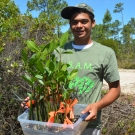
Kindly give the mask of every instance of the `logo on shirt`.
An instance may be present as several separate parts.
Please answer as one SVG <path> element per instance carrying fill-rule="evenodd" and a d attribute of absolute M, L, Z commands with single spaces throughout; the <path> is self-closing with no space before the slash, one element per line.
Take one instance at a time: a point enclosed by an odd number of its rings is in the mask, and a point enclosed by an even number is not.
<path fill-rule="evenodd" d="M 79 94 L 86 93 L 90 92 L 92 88 L 93 88 L 95 83 L 94 84 L 94 80 L 93 82 L 90 78 L 86 77 L 84 77 L 82 78 L 76 77 L 75 79 L 70 82 L 69 87 L 70 89 L 77 88 L 79 92 Z"/>
<path fill-rule="evenodd" d="M 80 69 L 82 69 L 93 70 L 92 63 L 84 63 L 83 65 L 79 62 L 76 63 L 76 65 L 72 63 L 74 62 L 70 61 L 68 64 L 70 65 L 69 68 Z"/>
<path fill-rule="evenodd" d="M 79 94 L 86 93 L 90 92 L 92 88 L 93 88 L 95 84 L 94 81 L 89 78 L 85 76 L 81 78 L 80 77 L 76 77 L 75 79 L 70 82 L 69 87 L 70 89 L 74 89 L 74 88 L 78 90 L 79 92 Z M 68 64 L 70 65 L 68 68 L 84 70 L 93 70 L 92 63 L 91 63 L 87 64 L 89 63 L 84 63 L 83 65 L 79 62 L 78 61 L 75 65 L 71 60 Z"/>

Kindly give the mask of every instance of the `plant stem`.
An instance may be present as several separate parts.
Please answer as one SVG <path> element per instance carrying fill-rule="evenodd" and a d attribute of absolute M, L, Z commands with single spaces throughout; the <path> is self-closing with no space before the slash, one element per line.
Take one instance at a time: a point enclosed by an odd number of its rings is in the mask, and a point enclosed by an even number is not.
<path fill-rule="evenodd" d="M 34 115 L 32 102 L 32 98 L 30 96 L 30 106 L 29 117 L 30 121 L 31 119 L 34 120 Z"/>
<path fill-rule="evenodd" d="M 39 110 L 38 103 L 36 103 L 36 120 L 40 121 L 39 120 Z"/>

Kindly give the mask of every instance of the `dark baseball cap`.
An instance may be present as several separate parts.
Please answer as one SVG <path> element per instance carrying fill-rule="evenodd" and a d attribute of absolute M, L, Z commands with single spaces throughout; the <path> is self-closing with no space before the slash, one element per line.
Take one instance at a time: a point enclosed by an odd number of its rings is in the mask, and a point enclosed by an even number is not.
<path fill-rule="evenodd" d="M 75 6 L 68 6 L 63 9 L 62 8 L 61 15 L 64 19 L 70 19 L 73 9 L 84 9 L 91 13 L 93 16 L 94 18 L 94 10 L 92 9 L 93 8 L 84 3 L 80 3 L 82 4 L 78 4 Z"/>

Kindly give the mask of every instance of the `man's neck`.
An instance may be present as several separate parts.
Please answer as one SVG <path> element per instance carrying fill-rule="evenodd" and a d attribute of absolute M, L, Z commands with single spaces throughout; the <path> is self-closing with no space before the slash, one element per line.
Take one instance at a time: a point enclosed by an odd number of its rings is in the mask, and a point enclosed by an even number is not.
<path fill-rule="evenodd" d="M 82 40 L 74 39 L 73 43 L 76 45 L 87 45 L 91 43 L 92 43 L 92 39 L 91 38 L 88 40 Z"/>

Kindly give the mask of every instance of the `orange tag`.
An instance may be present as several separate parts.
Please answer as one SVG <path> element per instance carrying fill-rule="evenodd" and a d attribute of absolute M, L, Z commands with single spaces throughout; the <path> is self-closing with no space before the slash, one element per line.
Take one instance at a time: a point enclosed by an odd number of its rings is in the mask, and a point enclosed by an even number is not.
<path fill-rule="evenodd" d="M 27 105 L 30 109 L 30 101 L 31 103 L 30 99 L 27 103 L 26 101 L 26 107 Z M 35 103 L 35 100 L 32 100 L 32 105 L 36 104 Z"/>
<path fill-rule="evenodd" d="M 49 113 L 50 117 L 48 121 L 48 122 L 53 123 L 54 121 L 54 119 L 58 112 L 59 113 L 66 113 L 66 118 L 64 119 L 64 123 L 62 124 L 73 124 L 72 121 L 69 120 L 74 118 L 73 106 L 79 101 L 75 98 L 74 100 L 68 99 L 70 100 L 65 101 L 65 105 L 64 102 L 62 102 L 60 103 L 60 107 L 58 111 L 54 112 L 56 111 L 53 111 Z M 67 117 L 68 113 L 70 113 L 70 119 Z"/>

